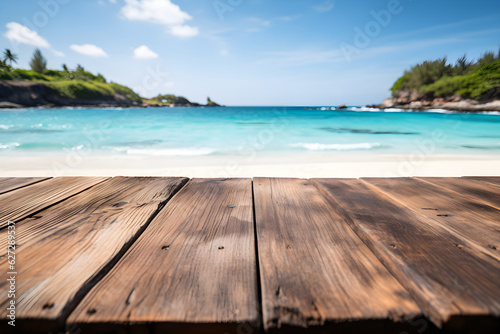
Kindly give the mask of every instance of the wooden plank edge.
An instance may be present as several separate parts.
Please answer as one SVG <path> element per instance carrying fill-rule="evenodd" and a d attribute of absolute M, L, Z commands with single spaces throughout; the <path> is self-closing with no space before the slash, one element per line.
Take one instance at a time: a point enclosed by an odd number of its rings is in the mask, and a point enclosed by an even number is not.
<path fill-rule="evenodd" d="M 35 180 L 29 183 L 18 186 L 4 191 L 0 191 L 0 195 L 16 190 L 30 186 L 50 179 L 53 177 L 46 177 L 38 180 Z"/>
<path fill-rule="evenodd" d="M 87 281 L 75 295 L 72 300 L 68 301 L 59 318 L 55 320 L 51 319 L 37 318 L 35 319 L 31 318 L 27 319 L 16 317 L 16 323 L 23 325 L 17 326 L 16 333 L 20 330 L 24 333 L 66 333 L 68 328 L 75 328 L 76 324 L 67 323 L 67 319 L 72 312 L 88 293 L 118 262 L 128 250 L 133 245 L 146 229 L 152 221 L 172 198 L 189 182 L 189 178 L 177 177 L 172 178 L 179 179 L 179 183 L 176 188 L 172 190 L 170 196 L 160 203 L 157 208 L 148 218 L 146 222 L 128 242 L 124 244 L 120 250 L 116 254 L 104 267 Z M 0 325 L 0 332 L 4 334 L 5 326 Z M 100 182 L 96 183 L 96 185 L 109 180 L 113 178 L 108 178 Z M 22 324 L 25 321 L 26 323 Z"/>
<path fill-rule="evenodd" d="M 249 322 L 206 323 L 182 322 L 121 322 L 117 323 L 109 322 L 81 323 L 76 322 L 68 325 L 65 327 L 73 329 L 72 333 L 115 334 L 127 334 L 132 333 L 136 334 L 169 333 L 197 334 L 201 333 L 206 334 L 250 333 L 261 333 L 260 324 Z"/>
<path fill-rule="evenodd" d="M 494 186 L 500 188 L 500 177 L 496 176 L 486 177 L 480 177 L 468 176 L 464 176 L 460 178 L 462 178 L 476 183 L 485 184 L 492 186 Z M 499 183 L 489 182 L 491 181 L 487 180 L 491 178 L 495 178 L 499 180 Z"/>
<path fill-rule="evenodd" d="M 45 206 L 34 212 L 16 221 L 15 223 L 18 224 L 23 221 L 32 217 L 35 216 L 42 211 L 52 207 L 61 203 L 67 200 L 88 190 L 97 185 L 112 179 L 112 177 L 100 177 L 103 178 L 102 180 L 88 186 L 88 187 L 61 199 L 61 200 L 58 201 L 49 205 Z M 9 226 L 5 224 L 4 225 L 0 225 L 0 230 L 6 229 Z M 48 178 L 51 179 L 55 179 L 53 178 Z M 81 177 L 84 178 L 86 177 Z"/>
<path fill-rule="evenodd" d="M 347 212 L 342 208 L 325 188 L 315 179 L 311 179 L 311 182 L 329 202 L 334 210 L 342 216 L 353 230 L 393 276 L 407 291 L 421 309 L 423 314 L 431 323 L 435 328 L 441 332 L 466 333 L 472 332 L 483 333 L 493 333 L 500 332 L 500 317 L 493 315 L 475 315 L 449 314 L 443 318 L 434 316 L 440 313 L 424 300 L 422 300 L 418 294 L 412 293 L 413 290 L 407 287 L 405 279 L 400 280 L 397 274 L 391 270 L 391 266 L 387 265 L 385 257 L 383 253 L 379 252 L 377 248 L 369 236 L 364 233 L 354 222 Z M 368 186 L 371 185 L 360 179 L 358 179 Z M 376 188 L 370 187 L 368 188 L 378 191 Z M 379 191 L 383 195 L 385 194 Z"/>
<path fill-rule="evenodd" d="M 399 275 L 393 272 L 390 265 L 388 265 L 386 258 L 383 252 L 378 250 L 370 236 L 357 226 L 357 225 L 347 212 L 341 207 L 327 190 L 315 179 L 311 179 L 311 182 L 327 200 L 335 211 L 340 215 L 368 248 L 379 260 L 393 277 L 395 278 L 414 300 L 420 308 L 422 312 L 436 327 L 441 328 L 443 324 L 442 319 L 434 315 L 439 314 L 439 311 L 421 299 L 419 295 L 414 293 L 412 289 L 409 289 L 405 279 L 400 279 Z"/>

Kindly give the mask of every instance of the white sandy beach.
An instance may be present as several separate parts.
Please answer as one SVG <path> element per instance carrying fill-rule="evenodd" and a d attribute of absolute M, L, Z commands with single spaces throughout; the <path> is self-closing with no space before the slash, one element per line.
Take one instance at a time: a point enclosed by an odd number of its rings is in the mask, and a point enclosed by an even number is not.
<path fill-rule="evenodd" d="M 500 155 L 445 155 L 437 154 L 429 156 L 416 152 L 411 154 L 374 155 L 355 153 L 334 154 L 312 153 L 298 156 L 294 155 L 258 154 L 254 156 L 223 156 L 181 157 L 161 157 L 118 155 L 100 155 L 96 154 L 85 156 L 70 154 L 26 156 L 16 155 L 2 157 L 0 165 L 0 177 L 41 176 L 158 176 L 215 177 L 253 177 L 257 176 L 280 177 L 298 177 L 302 178 L 321 177 L 354 178 L 366 177 L 447 176 L 451 177 L 470 176 L 500 176 Z"/>

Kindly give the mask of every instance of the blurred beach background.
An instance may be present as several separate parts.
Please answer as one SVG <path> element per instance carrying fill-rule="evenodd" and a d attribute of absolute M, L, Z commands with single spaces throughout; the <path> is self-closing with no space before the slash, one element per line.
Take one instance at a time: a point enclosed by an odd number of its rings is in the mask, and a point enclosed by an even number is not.
<path fill-rule="evenodd" d="M 2 162 L 0 172 L 5 176 L 40 175 L 185 175 L 201 177 L 233 177 L 263 175 L 306 177 L 334 177 L 440 175 L 456 176 L 469 175 L 492 175 L 500 171 L 500 112 L 460 113 L 443 110 L 416 112 L 399 109 L 381 109 L 365 107 L 350 107 L 340 110 L 330 107 L 231 107 L 209 108 L 192 107 L 128 108 L 99 108 L 21 109 L 3 110 L 0 128 L 0 154 Z"/>
<path fill-rule="evenodd" d="M 500 1 L 494 0 L 465 1 L 397 0 L 297 0 L 292 1 L 230 0 L 102 0 L 80 1 L 56 0 L 3 1 L 0 9 L 0 176 L 127 175 L 163 175 L 197 177 L 240 177 L 263 176 L 318 177 L 500 175 Z M 461 110 L 444 107 L 451 102 Z"/>

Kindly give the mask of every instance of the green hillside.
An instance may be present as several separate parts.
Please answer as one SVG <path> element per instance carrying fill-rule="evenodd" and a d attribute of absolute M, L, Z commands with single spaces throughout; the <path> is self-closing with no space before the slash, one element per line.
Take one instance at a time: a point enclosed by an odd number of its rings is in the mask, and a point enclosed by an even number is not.
<path fill-rule="evenodd" d="M 11 64 L 18 59 L 14 54 L 14 59 L 8 56 L 9 50 L 5 50 L 4 59 L 0 61 L 0 79 L 5 80 L 20 80 L 43 83 L 49 88 L 52 94 L 65 98 L 74 99 L 95 100 L 104 97 L 110 97 L 117 93 L 125 96 L 134 102 L 142 102 L 141 97 L 128 87 L 115 83 L 109 82 L 100 74 L 95 75 L 85 70 L 82 66 L 78 65 L 77 69 L 71 70 L 64 65 L 62 70 L 50 70 L 45 68 L 46 64 L 41 53 L 38 54 L 38 57 L 42 57 L 37 59 L 37 52 L 36 50 L 31 64 L 32 70 L 14 69 Z"/>
<path fill-rule="evenodd" d="M 434 97 L 447 97 L 457 94 L 464 98 L 470 98 L 478 100 L 496 98 L 500 98 L 500 52 L 496 55 L 490 51 L 475 61 L 469 60 L 464 56 L 454 64 L 449 64 L 446 58 L 439 59 L 431 61 L 426 61 L 413 67 L 397 80 L 391 89 L 394 97 L 399 92 L 405 90 L 416 91 Z"/>

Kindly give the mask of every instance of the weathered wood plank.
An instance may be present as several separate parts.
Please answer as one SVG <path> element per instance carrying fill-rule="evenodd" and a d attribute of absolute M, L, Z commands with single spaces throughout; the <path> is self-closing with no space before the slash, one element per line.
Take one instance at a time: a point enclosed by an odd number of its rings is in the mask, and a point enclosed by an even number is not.
<path fill-rule="evenodd" d="M 39 332 L 55 331 L 67 315 L 83 296 L 118 260 L 148 224 L 150 219 L 187 180 L 182 178 L 133 178 L 117 177 L 104 182 L 59 204 L 42 211 L 35 217 L 27 219 L 16 227 L 17 314 L 17 329 L 23 328 L 26 332 L 37 328 Z M 0 317 L 6 318 L 8 298 L 6 281 L 1 281 L 0 286 Z M 7 231 L 3 229 L 0 233 L 0 246 L 2 251 L 6 250 Z M 0 259 L 0 270 L 7 273 L 7 257 L 3 255 Z M 145 287 L 149 286 L 146 281 L 142 281 Z"/>
<path fill-rule="evenodd" d="M 41 181 L 51 179 L 47 177 L 6 177 L 4 178 L 0 178 L 0 194 L 1 194 L 20 188 L 36 183 L 41 182 Z"/>
<path fill-rule="evenodd" d="M 455 200 L 459 200 L 462 202 L 466 202 L 469 206 L 471 200 L 478 204 L 482 202 L 488 205 L 500 210 L 500 187 L 494 185 L 486 182 L 479 182 L 462 178 L 442 177 L 419 177 L 414 179 L 429 183 L 444 188 L 455 193 L 450 193 L 450 195 Z M 488 212 L 496 212 L 488 209 L 487 207 L 486 212 L 482 206 L 481 208 L 474 210 L 480 213 L 486 213 L 488 218 L 492 218 Z M 495 219 L 500 225 L 500 216 L 496 215 Z"/>
<path fill-rule="evenodd" d="M 464 245 L 464 240 L 441 225 L 430 220 L 427 216 L 403 206 L 368 184 L 359 180 L 318 179 L 313 181 L 323 194 L 328 197 L 332 204 L 383 263 L 407 289 L 419 304 L 429 318 L 437 324 L 450 328 L 460 322 L 461 330 L 479 325 L 473 321 L 481 316 L 498 318 L 500 314 L 500 285 L 498 279 L 500 275 L 500 262 L 472 247 L 456 245 Z M 497 320 L 493 326 L 499 326 Z"/>
<path fill-rule="evenodd" d="M 343 323 L 361 321 L 377 320 L 381 322 L 407 320 L 421 314 L 419 309 L 406 291 L 389 272 L 337 213 L 333 211 L 330 204 L 308 180 L 292 179 L 254 178 L 255 209 L 261 284 L 264 327 L 268 330 L 281 327 L 313 327 L 323 325 L 332 326 Z"/>
<path fill-rule="evenodd" d="M 482 199 L 477 197 L 479 188 L 466 188 L 467 181 L 460 182 L 460 179 L 442 179 L 443 185 L 454 186 L 458 192 L 461 188 L 463 194 L 448 190 L 443 187 L 417 179 L 409 178 L 375 178 L 363 180 L 384 192 L 393 200 L 428 218 L 430 222 L 440 225 L 463 240 L 457 247 L 474 247 L 495 258 L 500 261 L 500 210 L 485 203 Z"/>
<path fill-rule="evenodd" d="M 473 181 L 482 182 L 490 184 L 497 186 L 500 186 L 500 177 L 462 177 L 462 179 L 473 180 Z"/>
<path fill-rule="evenodd" d="M 195 332 L 237 332 L 239 326 L 249 326 L 258 322 L 258 300 L 253 218 L 251 179 L 193 179 L 167 204 L 146 230 L 114 268 L 82 301 L 68 319 L 69 324 L 87 331 L 110 330 L 106 325 L 124 326 L 129 325 L 141 328 L 141 324 L 150 324 L 155 332 L 183 332 L 189 329 Z"/>
<path fill-rule="evenodd" d="M 28 187 L 19 189 L 0 195 L 0 229 L 5 228 L 9 221 L 17 222 L 45 208 L 60 202 L 93 186 L 109 178 L 104 177 L 61 177 L 48 180 L 32 185 Z"/>

